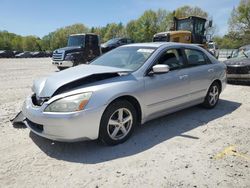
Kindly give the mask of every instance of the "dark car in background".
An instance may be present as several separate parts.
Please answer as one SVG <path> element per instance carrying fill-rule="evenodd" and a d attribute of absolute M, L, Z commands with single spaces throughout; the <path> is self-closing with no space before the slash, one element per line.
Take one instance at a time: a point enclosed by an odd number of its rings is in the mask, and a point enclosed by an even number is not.
<path fill-rule="evenodd" d="M 25 51 L 27 52 L 25 52 L 20 53 L 14 56 L 17 58 L 31 58 L 32 56 L 32 52 Z"/>
<path fill-rule="evenodd" d="M 1 50 L 0 53 L 0 58 L 13 58 L 14 56 L 14 55 L 13 51 L 7 50 Z"/>
<path fill-rule="evenodd" d="M 22 53 L 24 51 L 20 51 L 14 50 L 13 53 L 14 53 L 14 57 L 18 54 Z"/>
<path fill-rule="evenodd" d="M 127 38 L 113 38 L 102 44 L 101 43 L 101 47 L 102 53 L 105 53 L 120 46 L 132 43 L 133 43 L 135 42 L 131 39 Z"/>
<path fill-rule="evenodd" d="M 45 51 L 44 54 L 45 52 L 45 57 L 52 57 L 53 53 L 52 51 Z"/>
<path fill-rule="evenodd" d="M 31 52 L 31 57 L 33 58 L 46 57 L 46 56 L 45 52 L 37 51 L 35 52 Z"/>
<path fill-rule="evenodd" d="M 229 59 L 223 62 L 227 65 L 227 80 L 230 82 L 240 81 L 241 82 L 250 82 L 250 45 L 247 45 L 240 48 L 235 52 L 234 52 L 232 56 L 228 57 Z"/>

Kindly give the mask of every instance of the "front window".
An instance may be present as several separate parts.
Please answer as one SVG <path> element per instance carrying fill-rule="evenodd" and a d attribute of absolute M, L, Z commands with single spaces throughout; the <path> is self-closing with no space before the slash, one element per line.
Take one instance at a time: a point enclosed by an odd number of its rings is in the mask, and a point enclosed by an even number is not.
<path fill-rule="evenodd" d="M 191 31 L 192 33 L 193 29 L 193 24 L 191 20 L 180 20 L 178 21 L 177 30 Z"/>
<path fill-rule="evenodd" d="M 247 50 L 247 51 L 244 49 L 239 49 L 235 51 L 234 51 L 232 55 L 232 58 L 237 58 L 241 59 L 250 58 L 250 50 Z"/>
<path fill-rule="evenodd" d="M 171 49 L 169 50 L 168 50 L 161 55 L 159 59 L 158 59 L 156 64 L 164 64 L 169 66 L 170 70 L 174 70 L 183 68 L 184 66 L 183 58 L 181 57 L 179 52 L 181 51 L 177 49 Z"/>
<path fill-rule="evenodd" d="M 142 66 L 155 50 L 155 48 L 141 47 L 124 47 L 120 48 L 117 48 L 101 56 L 92 62 L 91 64 L 96 65 L 106 66 L 119 68 L 126 69 L 133 71 L 137 70 L 138 68 Z"/>
<path fill-rule="evenodd" d="M 83 46 L 84 48 L 85 44 L 85 36 L 83 35 L 78 35 L 74 36 L 69 36 L 68 41 L 67 47 L 68 46 Z"/>

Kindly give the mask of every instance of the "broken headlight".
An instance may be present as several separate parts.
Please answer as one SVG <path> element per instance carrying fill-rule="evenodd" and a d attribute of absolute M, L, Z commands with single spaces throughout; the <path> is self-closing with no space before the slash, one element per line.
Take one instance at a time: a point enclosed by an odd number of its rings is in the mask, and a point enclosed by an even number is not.
<path fill-rule="evenodd" d="M 88 93 L 83 93 L 75 95 L 70 96 L 63 98 L 57 100 L 48 105 L 44 111 L 47 112 L 74 112 L 83 110 L 87 104 L 90 98 L 92 93 L 90 92 L 86 92 Z"/>

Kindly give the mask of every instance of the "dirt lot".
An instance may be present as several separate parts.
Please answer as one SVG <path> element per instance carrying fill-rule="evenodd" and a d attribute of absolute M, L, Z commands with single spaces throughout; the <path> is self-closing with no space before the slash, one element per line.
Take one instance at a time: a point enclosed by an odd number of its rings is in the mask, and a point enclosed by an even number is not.
<path fill-rule="evenodd" d="M 194 107 L 163 117 L 140 126 L 130 140 L 124 144 L 113 147 L 108 147 L 94 141 L 75 143 L 64 143 L 54 142 L 34 135 L 26 127 L 13 127 L 9 120 L 19 111 L 26 96 L 31 93 L 31 87 L 33 79 L 50 74 L 57 70 L 51 64 L 49 59 L 0 59 L 0 70 L 0 187 L 250 187 L 250 86 L 228 85 L 226 89 L 222 94 L 218 106 L 212 110 L 206 110 L 199 107 Z"/>

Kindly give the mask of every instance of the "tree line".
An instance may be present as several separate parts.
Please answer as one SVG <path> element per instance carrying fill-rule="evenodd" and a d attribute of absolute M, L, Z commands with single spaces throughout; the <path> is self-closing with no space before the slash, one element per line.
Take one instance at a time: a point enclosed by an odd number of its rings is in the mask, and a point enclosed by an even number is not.
<path fill-rule="evenodd" d="M 218 43 L 221 48 L 238 48 L 241 46 L 250 44 L 250 0 L 241 0 L 238 6 L 233 8 L 230 18 L 228 21 L 229 28 L 229 32 L 227 34 L 222 37 L 215 37 L 214 40 Z"/>
<path fill-rule="evenodd" d="M 89 32 L 99 34 L 102 43 L 112 38 L 119 37 L 128 37 L 132 39 L 136 42 L 147 42 L 152 41 L 153 35 L 156 33 L 170 30 L 173 24 L 173 18 L 174 16 L 178 18 L 192 16 L 200 16 L 208 19 L 210 14 L 198 7 L 184 6 L 178 8 L 173 12 L 161 9 L 155 11 L 151 10 L 147 10 L 137 19 L 129 21 L 125 26 L 123 23 L 110 23 L 103 27 L 92 27 L 90 28 L 80 23 L 58 29 L 41 38 L 34 36 L 22 36 L 7 32 L 8 31 L 0 31 L 0 50 L 4 49 L 7 50 L 30 51 L 51 51 L 58 48 L 66 46 L 67 38 L 70 34 L 83 33 L 87 33 Z M 222 37 L 214 37 L 215 40 L 221 48 L 236 48 L 245 44 L 250 43 L 250 0 L 241 0 L 238 6 L 232 10 L 232 13 L 229 22 L 229 33 Z M 217 27 L 212 27 L 207 32 L 207 34 L 214 35 Z"/>

